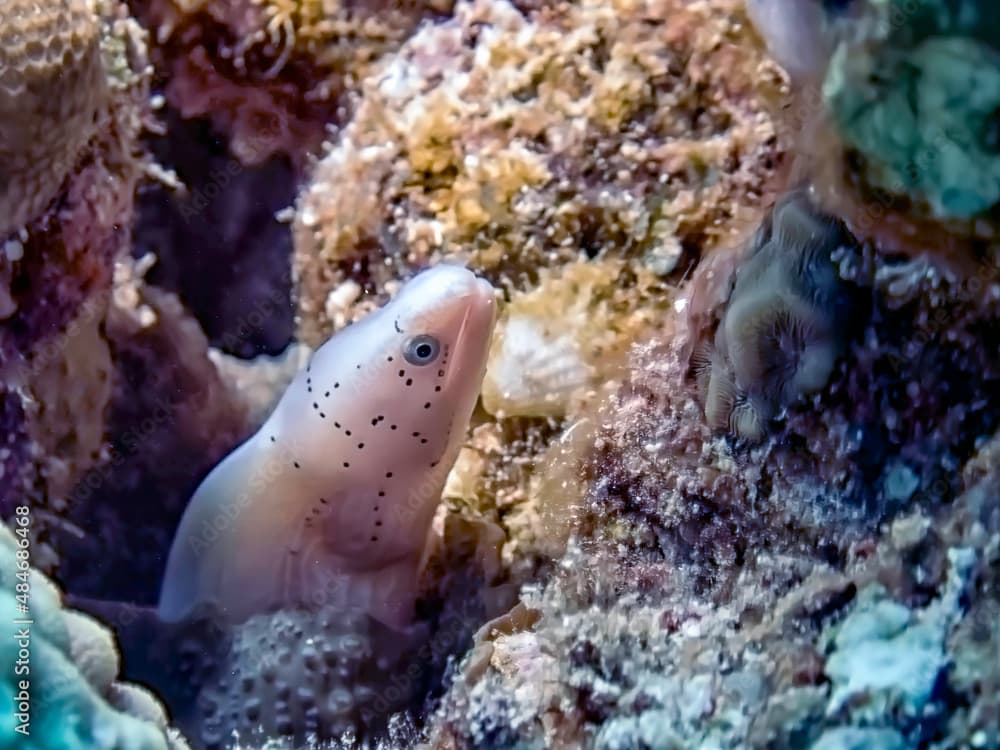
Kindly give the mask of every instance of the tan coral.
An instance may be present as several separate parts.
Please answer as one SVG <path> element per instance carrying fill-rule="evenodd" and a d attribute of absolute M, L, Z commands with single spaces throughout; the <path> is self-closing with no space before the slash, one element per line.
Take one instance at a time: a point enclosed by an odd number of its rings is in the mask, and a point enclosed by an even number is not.
<path fill-rule="evenodd" d="M 5 236 L 39 214 L 52 199 L 79 159 L 80 150 L 94 135 L 101 111 L 106 107 L 107 91 L 100 47 L 100 20 L 86 0 L 8 0 L 5 4 L 3 25 L 0 29 L 0 197 L 0 237 Z"/>
<path fill-rule="evenodd" d="M 631 260 L 669 274 L 687 245 L 710 247 L 743 226 L 745 218 L 735 206 L 758 203 L 777 161 L 779 133 L 769 111 L 781 81 L 739 23 L 738 3 L 688 4 L 673 2 L 556 4 L 546 12 L 527 17 L 506 2 L 482 0 L 459 7 L 453 20 L 423 27 L 361 86 L 361 98 L 351 122 L 340 130 L 298 203 L 295 224 L 297 263 L 302 273 L 302 334 L 314 345 L 329 328 L 322 303 L 350 267 L 367 267 L 375 286 L 440 256 L 469 260 L 481 271 L 504 274 L 512 287 L 532 282 L 538 267 L 555 266 L 601 252 Z M 390 257 L 385 271 L 373 262 L 381 251 Z"/>
<path fill-rule="evenodd" d="M 362 84 L 351 120 L 338 129 L 297 203 L 294 224 L 300 339 L 314 347 L 416 269 L 440 261 L 466 263 L 504 289 L 511 317 L 498 338 L 484 393 L 484 406 L 448 498 L 452 510 L 472 509 L 500 522 L 513 540 L 504 547 L 504 564 L 529 575 L 537 556 L 561 548 L 573 509 L 546 496 L 564 487 L 564 472 L 548 478 L 536 475 L 561 429 L 584 414 L 587 394 L 613 377 L 616 355 L 627 348 L 647 323 L 658 324 L 674 300 L 674 287 L 695 261 L 747 232 L 748 220 L 756 221 L 788 139 L 772 114 L 784 95 L 782 75 L 753 39 L 737 0 L 553 3 L 533 12 L 502 0 L 482 0 L 457 5 L 453 18 L 422 26 Z"/>

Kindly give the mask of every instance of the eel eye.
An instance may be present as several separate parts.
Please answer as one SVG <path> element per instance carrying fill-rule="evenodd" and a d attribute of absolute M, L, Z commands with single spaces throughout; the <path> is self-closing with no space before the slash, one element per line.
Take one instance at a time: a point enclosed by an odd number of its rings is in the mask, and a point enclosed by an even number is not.
<path fill-rule="evenodd" d="M 408 363 L 418 366 L 425 366 L 435 361 L 440 353 L 440 343 L 434 336 L 423 334 L 410 338 L 405 344 L 403 350 L 403 355 Z"/>

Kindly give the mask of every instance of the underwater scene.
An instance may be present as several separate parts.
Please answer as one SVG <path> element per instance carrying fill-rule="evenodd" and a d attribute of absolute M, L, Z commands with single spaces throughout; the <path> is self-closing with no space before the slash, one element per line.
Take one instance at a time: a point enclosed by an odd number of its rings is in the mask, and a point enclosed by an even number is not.
<path fill-rule="evenodd" d="M 0 0 L 0 750 L 1000 750 L 1000 3 L 983 0 Z"/>

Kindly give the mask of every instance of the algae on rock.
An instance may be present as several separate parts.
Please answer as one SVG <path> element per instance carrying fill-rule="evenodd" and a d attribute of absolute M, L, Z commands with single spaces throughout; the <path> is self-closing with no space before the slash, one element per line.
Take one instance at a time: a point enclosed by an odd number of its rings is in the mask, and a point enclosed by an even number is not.
<path fill-rule="evenodd" d="M 840 133 L 868 160 L 866 175 L 871 184 L 894 193 L 907 193 L 927 201 L 935 214 L 944 219 L 966 219 L 987 213 L 1000 202 L 1000 34 L 996 10 L 990 0 L 961 0 L 957 3 L 938 0 L 870 0 L 873 16 L 862 21 L 870 38 L 863 43 L 844 41 L 833 55 L 824 85 L 824 95 Z"/>

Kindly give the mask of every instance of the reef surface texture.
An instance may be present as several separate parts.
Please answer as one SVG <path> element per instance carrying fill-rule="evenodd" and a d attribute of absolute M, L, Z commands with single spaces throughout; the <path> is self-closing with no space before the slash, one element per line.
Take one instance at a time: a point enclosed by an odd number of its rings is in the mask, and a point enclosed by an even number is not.
<path fill-rule="evenodd" d="M 30 586 L 32 737 L 18 734 L 17 638 L 0 644 L 0 747 L 129 750 L 504 750 L 1000 750 L 1000 14 L 988 0 L 413 0 L 6 0 L 0 6 L 0 516 L 0 611 L 12 623 Z M 455 330 L 479 331 L 476 370 L 428 368 L 426 384 L 377 342 L 409 336 L 413 275 L 443 263 L 468 267 L 498 313 L 492 336 L 466 316 Z M 165 620 L 156 610 L 172 546 L 185 562 L 179 580 L 208 592 Z M 307 457 L 288 455 L 272 486 L 254 483 L 276 424 L 283 439 L 307 438 Z M 329 523 L 326 476 L 352 488 L 342 524 Z M 380 503 L 414 500 L 415 522 L 386 526 Z M 435 409 L 435 395 L 455 388 L 459 417 Z M 427 398 L 380 401 L 378 397 L 427 385 Z M 356 428 L 330 413 L 356 413 L 385 404 Z M 288 549 L 331 564 L 295 569 Z M 418 456 L 422 473 L 382 464 Z M 209 542 L 211 555 L 190 554 L 192 538 Z M 350 600 L 323 582 L 355 583 Z"/>
<path fill-rule="evenodd" d="M 6 711 L 0 724 L 4 746 L 36 750 L 188 750 L 188 746 L 176 730 L 169 728 L 165 711 L 153 695 L 141 687 L 119 681 L 120 656 L 110 631 L 83 613 L 61 608 L 61 595 L 56 586 L 30 566 L 28 524 L 15 521 L 13 530 L 0 527 L 0 607 L 7 623 L 2 652 L 3 664 L 11 666 L 0 682 L 0 692 L 10 708 Z M 17 514 L 15 519 L 28 519 L 28 513 Z M 25 617 L 27 601 L 30 601 L 30 617 Z"/>

